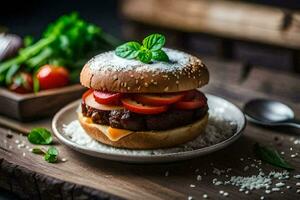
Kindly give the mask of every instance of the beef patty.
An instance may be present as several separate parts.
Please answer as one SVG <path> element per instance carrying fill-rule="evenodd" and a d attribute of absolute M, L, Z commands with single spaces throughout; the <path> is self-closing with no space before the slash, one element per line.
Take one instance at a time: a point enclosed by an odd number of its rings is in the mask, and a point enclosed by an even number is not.
<path fill-rule="evenodd" d="M 160 114 L 152 115 L 145 115 L 134 113 L 130 111 L 125 109 L 108 111 L 100 110 L 93 108 L 82 103 L 82 112 L 85 117 L 90 117 L 94 123 L 111 126 L 111 127 L 129 130 L 136 131 L 164 130 L 171 129 L 193 123 L 194 122 L 202 118 L 208 111 L 208 107 L 200 108 L 192 110 L 173 110 L 171 109 L 166 112 Z"/>

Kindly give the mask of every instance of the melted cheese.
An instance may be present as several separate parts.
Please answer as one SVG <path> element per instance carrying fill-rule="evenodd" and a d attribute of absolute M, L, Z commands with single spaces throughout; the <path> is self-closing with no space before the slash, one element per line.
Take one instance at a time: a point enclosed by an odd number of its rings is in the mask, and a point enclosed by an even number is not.
<path fill-rule="evenodd" d="M 109 127 L 108 130 L 109 136 L 108 136 L 110 140 L 115 141 L 117 141 L 122 138 L 132 133 L 132 131 L 121 129 Z"/>
<path fill-rule="evenodd" d="M 117 141 L 124 137 L 134 132 L 127 130 L 123 129 L 113 128 L 109 126 L 97 124 L 93 123 L 91 118 L 82 116 L 82 113 L 81 116 L 85 122 L 89 124 L 89 125 L 94 127 L 98 129 L 104 134 L 108 137 L 107 138 L 111 140 L 112 141 Z"/>

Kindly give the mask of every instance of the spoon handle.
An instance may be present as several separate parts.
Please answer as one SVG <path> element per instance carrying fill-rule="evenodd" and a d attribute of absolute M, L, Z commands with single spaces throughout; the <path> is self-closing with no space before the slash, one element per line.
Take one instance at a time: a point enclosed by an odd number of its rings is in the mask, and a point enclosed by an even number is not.
<path fill-rule="evenodd" d="M 296 128 L 300 128 L 300 121 L 296 119 L 291 119 L 293 120 L 289 120 L 289 121 L 285 123 L 288 125 Z"/>

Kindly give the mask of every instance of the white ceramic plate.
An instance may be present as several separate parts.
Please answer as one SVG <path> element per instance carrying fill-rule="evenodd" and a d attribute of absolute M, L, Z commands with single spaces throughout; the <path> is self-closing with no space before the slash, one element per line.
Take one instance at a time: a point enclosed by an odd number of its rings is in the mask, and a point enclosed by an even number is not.
<path fill-rule="evenodd" d="M 56 136 L 60 142 L 79 152 L 93 156 L 111 160 L 134 163 L 150 163 L 169 162 L 189 159 L 208 154 L 215 151 L 219 150 L 227 146 L 235 141 L 240 137 L 243 130 L 246 124 L 246 121 L 243 112 L 237 107 L 233 104 L 224 99 L 210 94 L 206 94 L 208 99 L 208 103 L 209 109 L 223 116 L 236 124 L 236 127 L 232 136 L 218 143 L 208 146 L 186 151 L 182 151 L 169 153 L 155 154 L 146 154 L 148 155 L 133 153 L 128 153 L 128 149 L 126 154 L 118 149 L 112 147 L 110 151 L 105 151 L 98 148 L 89 147 L 75 143 L 70 138 L 64 131 L 64 125 L 68 124 L 73 121 L 77 119 L 76 111 L 80 104 L 80 100 L 72 103 L 63 108 L 57 113 L 53 119 L 52 124 L 52 128 Z M 116 149 L 116 151 L 112 150 Z M 138 150 L 134 150 L 135 152 Z"/>

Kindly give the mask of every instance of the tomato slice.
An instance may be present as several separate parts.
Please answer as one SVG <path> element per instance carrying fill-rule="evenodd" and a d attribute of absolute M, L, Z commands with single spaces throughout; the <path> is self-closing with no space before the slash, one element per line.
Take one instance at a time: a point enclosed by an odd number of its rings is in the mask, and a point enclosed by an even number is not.
<path fill-rule="evenodd" d="M 122 95 L 122 93 L 118 93 L 106 92 L 96 91 L 96 89 L 93 93 L 95 99 L 98 103 L 103 104 L 116 105 L 120 104 L 120 99 Z"/>
<path fill-rule="evenodd" d="M 85 102 L 85 101 L 87 97 L 88 96 L 94 91 L 92 89 L 88 89 L 82 96 L 82 100 L 84 104 Z"/>
<path fill-rule="evenodd" d="M 168 105 L 179 101 L 184 95 L 183 93 L 175 93 L 173 94 L 139 94 L 135 95 L 134 99 L 144 104 L 153 105 L 158 105 L 156 106 L 163 105 Z"/>
<path fill-rule="evenodd" d="M 125 108 L 133 112 L 143 114 L 158 114 L 166 111 L 169 108 L 166 106 L 157 106 L 145 105 L 140 103 L 133 99 L 129 98 L 125 98 L 121 100 Z"/>
<path fill-rule="evenodd" d="M 104 110 L 108 111 L 113 110 L 120 110 L 125 108 L 123 106 L 113 105 L 101 104 L 97 102 L 96 101 L 92 93 L 88 94 L 90 95 L 87 95 L 84 101 L 85 101 L 84 103 L 88 106 L 94 108 L 98 110 Z"/>
<path fill-rule="evenodd" d="M 199 108 L 204 107 L 207 105 L 207 100 L 205 96 L 202 92 L 196 90 L 192 90 L 192 91 L 187 92 L 185 96 L 184 96 L 182 100 L 174 104 L 174 107 L 178 109 L 182 109 L 187 110 Z"/>

